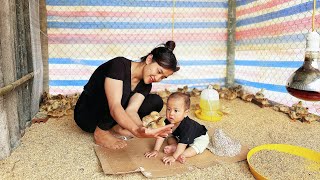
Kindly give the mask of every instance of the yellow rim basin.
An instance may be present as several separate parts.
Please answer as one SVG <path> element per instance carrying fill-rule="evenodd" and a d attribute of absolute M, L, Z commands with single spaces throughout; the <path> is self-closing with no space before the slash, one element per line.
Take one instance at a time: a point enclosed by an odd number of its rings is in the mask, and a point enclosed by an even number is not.
<path fill-rule="evenodd" d="M 320 153 L 318 152 L 307 148 L 296 146 L 285 144 L 267 144 L 259 146 L 258 146 L 250 150 L 247 155 L 247 159 L 249 166 L 250 170 L 255 178 L 259 180 L 263 180 L 268 179 L 262 175 L 264 174 L 261 174 L 255 170 L 254 166 L 250 163 L 250 159 L 252 156 L 254 154 L 260 151 L 265 150 L 272 150 L 286 153 L 302 157 L 309 160 L 316 162 L 320 162 Z"/>

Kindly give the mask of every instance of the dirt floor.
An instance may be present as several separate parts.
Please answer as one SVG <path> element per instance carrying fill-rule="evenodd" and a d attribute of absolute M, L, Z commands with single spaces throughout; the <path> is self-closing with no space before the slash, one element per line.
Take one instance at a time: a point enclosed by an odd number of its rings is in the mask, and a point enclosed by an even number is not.
<path fill-rule="evenodd" d="M 57 119 L 49 119 L 46 123 L 34 124 L 29 128 L 28 127 L 25 134 L 21 140 L 21 145 L 12 152 L 11 156 L 4 160 L 0 160 L 0 179 L 145 179 L 141 173 L 135 173 L 120 175 L 105 175 L 103 172 L 93 148 L 94 144 L 92 134 L 86 133 L 82 131 L 78 128 L 73 120 L 73 116 L 68 116 Z M 233 100 L 221 100 L 221 104 L 231 110 L 230 115 L 225 115 L 221 121 L 215 123 L 198 120 L 194 115 L 192 110 L 189 116 L 210 128 L 221 128 L 230 136 L 241 141 L 241 143 L 246 144 L 251 148 L 264 144 L 277 143 L 296 145 L 312 149 L 316 151 L 320 152 L 320 122 L 314 122 L 310 124 L 298 122 L 291 122 L 287 114 L 277 112 L 270 108 L 262 108 L 252 103 L 247 103 L 239 99 Z M 168 179 L 255 179 L 250 172 L 246 161 L 230 164 L 218 164 L 208 168 L 202 169 L 195 169 L 185 174 L 167 178 Z M 193 99 L 193 104 L 197 103 L 197 100 Z"/>

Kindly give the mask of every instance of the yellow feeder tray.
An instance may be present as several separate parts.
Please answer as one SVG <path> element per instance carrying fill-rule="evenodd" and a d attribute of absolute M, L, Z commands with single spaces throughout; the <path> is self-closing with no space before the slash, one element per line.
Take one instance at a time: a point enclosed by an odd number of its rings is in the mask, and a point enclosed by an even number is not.
<path fill-rule="evenodd" d="M 266 144 L 264 145 L 258 146 L 250 150 L 247 155 L 247 159 L 249 166 L 250 170 L 255 178 L 259 180 L 266 180 L 267 178 L 263 176 L 263 175 L 256 171 L 250 162 L 250 157 L 251 159 L 252 155 L 262 150 L 273 150 L 290 154 L 302 157 L 309 160 L 316 162 L 320 162 L 320 153 L 310 149 L 302 147 L 285 144 Z"/>
<path fill-rule="evenodd" d="M 210 116 L 204 115 L 202 114 L 200 109 L 196 110 L 195 113 L 196 117 L 202 120 L 210 121 L 215 122 L 220 121 L 222 119 L 223 115 L 223 113 L 219 111 L 216 111 L 216 115 Z"/>

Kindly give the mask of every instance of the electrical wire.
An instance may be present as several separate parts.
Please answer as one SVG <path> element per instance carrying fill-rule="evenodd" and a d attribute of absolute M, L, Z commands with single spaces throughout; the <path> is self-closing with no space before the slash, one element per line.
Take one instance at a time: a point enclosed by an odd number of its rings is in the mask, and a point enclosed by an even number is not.
<path fill-rule="evenodd" d="M 175 8 L 176 2 L 177 1 L 173 0 L 172 15 L 172 42 L 174 39 L 174 25 L 175 21 L 174 17 L 175 13 Z"/>
<path fill-rule="evenodd" d="M 316 4 L 316 0 L 313 0 L 313 6 L 312 19 L 312 33 L 315 29 L 315 14 Z"/>

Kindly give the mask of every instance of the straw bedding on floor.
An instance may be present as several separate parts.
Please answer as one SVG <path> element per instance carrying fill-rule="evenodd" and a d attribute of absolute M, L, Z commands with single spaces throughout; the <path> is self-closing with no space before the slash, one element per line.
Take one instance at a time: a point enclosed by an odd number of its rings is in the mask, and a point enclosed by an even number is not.
<path fill-rule="evenodd" d="M 22 137 L 20 146 L 13 151 L 10 157 L 0 161 L 0 179 L 113 179 L 117 178 L 122 179 L 140 179 L 145 177 L 139 173 L 124 174 L 122 175 L 105 175 L 102 170 L 93 148 L 93 139 L 92 134 L 86 133 L 80 130 L 76 125 L 72 115 L 59 118 L 51 118 L 46 123 L 34 124 L 26 130 L 26 134 Z M 291 122 L 288 115 L 275 111 L 270 108 L 262 108 L 252 103 L 247 103 L 239 99 L 233 100 L 221 100 L 221 104 L 231 110 L 230 114 L 224 116 L 222 120 L 215 123 L 199 120 L 194 115 L 194 108 L 190 113 L 190 117 L 205 125 L 209 128 L 220 128 L 231 137 L 236 139 L 252 148 L 259 145 L 273 143 L 281 143 L 301 146 L 315 150 L 320 152 L 320 122 L 314 122 L 310 124 L 298 122 Z M 189 179 L 255 179 L 250 172 L 246 161 L 230 164 L 218 164 L 205 169 L 193 169 L 189 172 L 185 174 L 167 178 L 165 179 L 174 179 L 178 178 Z M 193 105 L 198 103 L 198 99 L 193 97 L 192 100 Z"/>

